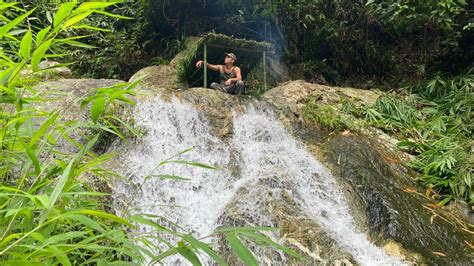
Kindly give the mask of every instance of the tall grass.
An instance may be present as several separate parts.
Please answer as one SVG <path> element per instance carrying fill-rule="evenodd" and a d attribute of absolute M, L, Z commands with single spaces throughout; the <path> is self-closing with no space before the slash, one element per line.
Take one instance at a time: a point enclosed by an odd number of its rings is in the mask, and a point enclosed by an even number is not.
<path fill-rule="evenodd" d="M 113 177 L 115 173 L 105 170 L 102 164 L 112 156 L 108 154 L 96 155 L 93 150 L 101 134 L 105 132 L 124 138 L 120 128 L 128 128 L 133 134 L 133 129 L 118 117 L 108 115 L 108 110 L 115 101 L 134 104 L 130 97 L 137 83 L 127 83 L 108 88 L 97 89 L 94 93 L 78 100 L 82 107 L 90 110 L 90 121 L 67 120 L 65 110 L 40 111 L 33 103 L 44 101 L 38 95 L 29 78 L 22 76 L 22 70 L 32 70 L 32 75 L 42 72 L 38 65 L 42 59 L 62 57 L 65 45 L 86 48 L 90 46 L 79 41 L 85 36 L 73 36 L 77 29 L 100 30 L 84 23 L 85 18 L 95 15 L 118 17 L 105 9 L 119 2 L 86 2 L 79 4 L 75 1 L 61 4 L 53 14 L 51 24 L 39 29 L 30 25 L 32 10 L 23 10 L 18 2 L 0 2 L 0 107 L 0 265 L 51 265 L 92 264 L 107 265 L 113 262 L 122 264 L 142 264 L 150 262 L 160 262 L 168 256 L 178 254 L 195 265 L 202 264 L 198 254 L 202 253 L 222 265 L 227 264 L 210 245 L 185 232 L 178 232 L 160 225 L 157 214 L 143 214 L 131 216 L 126 213 L 121 217 L 107 211 L 102 198 L 108 194 L 95 191 L 82 181 L 85 175 Z M 256 265 L 257 261 L 251 251 L 243 244 L 243 240 L 277 248 L 293 256 L 299 256 L 295 252 L 274 242 L 260 232 L 275 229 L 267 228 L 220 228 L 212 236 L 223 236 L 237 256 L 247 265 Z M 79 143 L 70 136 L 70 131 L 94 128 L 98 134 L 90 136 L 85 143 Z M 61 147 L 65 141 L 77 147 L 77 151 L 68 153 Z M 135 230 L 138 224 L 146 225 L 154 230 L 142 234 Z M 164 235 L 173 236 L 181 240 L 176 243 L 166 243 Z M 176 163 L 185 163 L 195 167 L 205 167 L 205 165 L 176 160 Z M 157 239 L 168 248 L 163 249 L 152 243 Z"/>

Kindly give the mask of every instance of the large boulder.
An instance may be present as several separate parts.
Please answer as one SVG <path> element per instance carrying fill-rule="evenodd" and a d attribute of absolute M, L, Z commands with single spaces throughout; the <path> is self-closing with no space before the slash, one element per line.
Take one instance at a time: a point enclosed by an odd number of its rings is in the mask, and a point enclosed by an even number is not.
<path fill-rule="evenodd" d="M 80 108 L 81 101 L 85 96 L 92 95 L 99 88 L 104 88 L 123 83 L 124 81 L 112 79 L 61 79 L 57 80 L 44 82 L 34 87 L 34 91 L 36 91 L 41 100 L 32 103 L 41 111 L 61 110 L 61 119 L 64 121 L 76 121 L 79 123 L 87 123 L 90 119 L 90 112 L 89 108 Z M 67 133 L 71 138 L 80 143 L 85 143 L 96 131 L 88 129 L 80 130 L 87 127 L 78 127 L 78 129 Z M 62 139 L 62 152 L 76 152 L 78 148 L 70 142 Z M 104 139 L 101 139 L 102 143 L 102 147 L 97 147 L 102 153 L 112 141 L 105 138 L 112 137 L 108 134 L 103 134 Z M 114 105 L 113 108 L 116 115 L 121 116 L 124 109 L 124 105 Z"/>
<path fill-rule="evenodd" d="M 289 131 L 307 145 L 308 149 L 331 169 L 333 174 L 339 178 L 342 185 L 347 188 L 346 194 L 353 206 L 356 215 L 364 217 L 362 226 L 367 227 L 370 234 L 379 245 L 385 245 L 389 253 L 398 254 L 410 261 L 421 262 L 420 253 L 426 262 L 436 264 L 448 264 L 454 262 L 467 265 L 474 262 L 472 248 L 473 238 L 460 223 L 454 222 L 464 218 L 445 208 L 439 208 L 434 201 L 423 196 L 423 189 L 416 180 L 416 174 L 405 167 L 404 163 L 410 159 L 409 155 L 399 150 L 396 145 L 398 141 L 379 130 L 370 127 L 356 128 L 352 131 L 336 132 L 325 131 L 318 125 L 303 118 L 303 111 L 310 96 L 316 98 L 319 105 L 332 107 L 338 115 L 346 115 L 341 112 L 341 98 L 354 104 L 369 106 L 373 105 L 380 94 L 376 92 L 349 88 L 338 88 L 306 83 L 302 81 L 292 81 L 281 85 L 265 93 L 262 98 L 273 105 L 286 125 Z M 350 115 L 349 119 L 358 120 Z M 399 252 L 404 249 L 410 252 Z"/>

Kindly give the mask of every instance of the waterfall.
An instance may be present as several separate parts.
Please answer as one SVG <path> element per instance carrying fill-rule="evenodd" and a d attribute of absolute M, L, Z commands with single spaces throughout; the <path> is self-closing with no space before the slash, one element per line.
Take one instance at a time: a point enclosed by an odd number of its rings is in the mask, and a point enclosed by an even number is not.
<path fill-rule="evenodd" d="M 200 237 L 209 235 L 219 226 L 218 220 L 239 189 L 244 187 L 250 190 L 259 188 L 255 185 L 259 179 L 269 175 L 285 178 L 290 185 L 286 189 L 301 210 L 318 224 L 344 249 L 352 255 L 356 261 L 363 265 L 386 264 L 400 264 L 399 261 L 387 255 L 367 239 L 367 235 L 358 229 L 342 192 L 335 179 L 325 167 L 306 150 L 305 146 L 293 138 L 270 110 L 248 106 L 243 113 L 234 111 L 233 122 L 233 131 L 228 140 L 223 140 L 213 135 L 211 126 L 205 115 L 191 106 L 176 99 L 166 102 L 158 98 L 137 105 L 134 114 L 137 124 L 148 131 L 140 143 L 122 144 L 117 147 L 123 175 L 127 177 L 113 185 L 113 196 L 117 206 L 130 205 L 133 211 L 139 213 L 143 212 L 161 216 L 179 225 L 184 230 Z M 180 164 L 167 164 L 156 169 L 156 174 L 177 175 L 191 179 L 184 181 L 149 178 L 136 194 L 137 186 L 144 182 L 144 178 L 161 162 L 193 146 L 193 151 L 180 155 L 179 160 L 197 161 L 218 167 L 218 171 Z M 253 198 L 249 198 L 245 204 L 254 211 L 255 219 L 262 226 L 271 225 L 269 220 L 251 206 Z M 233 164 L 238 166 L 238 172 L 226 167 Z"/>

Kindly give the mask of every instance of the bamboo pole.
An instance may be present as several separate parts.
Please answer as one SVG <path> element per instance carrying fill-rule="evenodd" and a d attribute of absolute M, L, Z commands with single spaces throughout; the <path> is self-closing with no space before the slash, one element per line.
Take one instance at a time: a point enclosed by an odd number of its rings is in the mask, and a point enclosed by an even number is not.
<path fill-rule="evenodd" d="M 264 78 L 263 76 L 264 80 L 264 90 L 267 91 L 267 78 L 266 67 L 267 69 L 266 64 L 266 53 L 264 50 L 263 55 L 263 70 Z"/>
<path fill-rule="evenodd" d="M 206 88 L 207 88 L 207 46 L 208 45 L 204 44 L 204 69 L 203 84 L 204 82 L 203 87 Z"/>

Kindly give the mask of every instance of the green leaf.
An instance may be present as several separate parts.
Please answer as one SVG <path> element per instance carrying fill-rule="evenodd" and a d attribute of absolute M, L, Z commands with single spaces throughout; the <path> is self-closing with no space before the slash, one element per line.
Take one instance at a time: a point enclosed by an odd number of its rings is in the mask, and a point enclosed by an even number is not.
<path fill-rule="evenodd" d="M 439 206 L 443 206 L 445 205 L 454 198 L 451 194 L 450 196 L 445 197 L 445 198 L 436 204 Z"/>
<path fill-rule="evenodd" d="M 167 161 L 164 163 L 172 163 L 183 164 L 198 167 L 202 168 L 211 169 L 215 170 L 219 168 L 205 164 L 196 162 L 192 162 L 183 160 L 170 160 L 172 161 Z"/>
<path fill-rule="evenodd" d="M 38 32 L 38 34 L 36 36 L 36 44 L 39 45 L 42 43 L 46 35 L 49 31 L 52 28 L 49 26 L 45 28 Z"/>
<path fill-rule="evenodd" d="M 108 12 L 97 10 L 96 10 L 93 12 L 105 15 L 113 18 L 124 19 L 133 19 L 132 17 L 128 17 L 114 14 Z"/>
<path fill-rule="evenodd" d="M 72 214 L 68 215 L 68 219 L 69 218 L 77 221 L 88 227 L 88 228 L 96 230 L 100 232 L 105 232 L 101 225 L 92 219 L 84 215 L 75 214 Z"/>
<path fill-rule="evenodd" d="M 45 263 L 36 261 L 26 260 L 9 260 L 7 261 L 2 261 L 2 265 L 5 266 L 41 266 L 48 265 Z"/>
<path fill-rule="evenodd" d="M 145 180 L 150 178 L 155 177 L 162 179 L 166 179 L 179 180 L 183 180 L 181 181 L 188 180 L 192 180 L 189 178 L 187 178 L 179 176 L 173 175 L 160 174 L 158 175 L 150 175 L 146 177 L 145 176 Z"/>
<path fill-rule="evenodd" d="M 193 236 L 189 234 L 183 236 L 183 239 L 187 241 L 192 246 L 195 248 L 203 250 L 203 251 L 216 261 L 219 265 L 224 266 L 228 265 L 215 251 L 210 248 L 208 244 L 202 242 L 193 237 Z"/>
<path fill-rule="evenodd" d="M 50 117 L 45 121 L 35 133 L 31 139 L 29 145 L 29 147 L 31 147 L 35 146 L 37 142 L 44 134 L 49 127 L 55 122 L 59 115 L 59 111 L 52 113 Z"/>
<path fill-rule="evenodd" d="M 62 30 L 66 30 L 67 28 L 80 22 L 86 18 L 90 15 L 91 15 L 93 11 L 88 11 L 84 12 L 74 16 L 66 21 L 62 26 L 61 28 Z"/>
<path fill-rule="evenodd" d="M 91 107 L 91 111 L 90 111 L 92 120 L 95 124 L 96 123 L 99 117 L 103 112 L 105 108 L 106 102 L 107 99 L 105 97 L 101 97 L 99 98 L 98 98 L 92 103 Z"/>
<path fill-rule="evenodd" d="M 220 227 L 215 231 L 224 233 L 229 232 L 238 233 L 243 232 L 247 232 L 266 231 L 276 231 L 277 229 L 278 228 L 270 227 Z"/>
<path fill-rule="evenodd" d="M 177 249 L 178 253 L 181 255 L 189 261 L 194 265 L 202 265 L 195 253 L 192 250 L 185 246 L 179 246 Z"/>
<path fill-rule="evenodd" d="M 139 215 L 135 215 L 130 217 L 130 220 L 134 221 L 138 223 L 150 226 L 158 230 L 158 231 L 162 231 L 175 234 L 174 233 L 172 230 L 168 229 L 153 221 L 145 218 Z"/>
<path fill-rule="evenodd" d="M 58 248 L 54 246 L 48 246 L 47 249 L 51 251 L 51 254 L 54 254 L 60 264 L 64 266 L 70 266 L 72 265 L 68 258 L 67 253 L 64 252 Z"/>
<path fill-rule="evenodd" d="M 76 29 L 85 29 L 99 31 L 107 32 L 111 32 L 111 30 L 110 29 L 106 29 L 97 27 L 95 27 L 88 25 L 80 25 L 76 26 L 71 26 L 71 28 Z"/>
<path fill-rule="evenodd" d="M 225 238 L 228 242 L 230 246 L 235 253 L 246 265 L 257 266 L 258 266 L 258 263 L 256 259 L 249 249 L 244 245 L 242 243 L 238 238 L 236 235 L 231 233 L 232 234 L 226 234 Z"/>
<path fill-rule="evenodd" d="M 76 47 L 85 48 L 85 49 L 89 49 L 98 48 L 95 46 L 89 45 L 78 41 L 70 40 L 64 40 L 57 43 L 62 43 Z"/>
<path fill-rule="evenodd" d="M 74 159 L 71 159 L 69 163 L 60 177 L 58 178 L 57 183 L 50 196 L 50 203 L 46 212 L 45 212 L 40 220 L 40 224 L 44 221 L 45 221 L 49 213 L 51 212 L 55 205 L 57 200 L 59 199 L 64 187 L 70 176 L 74 162 Z"/>
<path fill-rule="evenodd" d="M 32 162 L 35 168 L 35 174 L 37 174 L 41 173 L 41 166 L 39 160 L 36 155 L 34 150 L 30 147 L 28 147 L 30 146 L 26 147 L 26 152 L 28 156 L 28 157 Z"/>
<path fill-rule="evenodd" d="M 39 70 L 38 66 L 40 62 L 45 55 L 46 51 L 50 48 L 52 41 L 51 39 L 43 43 L 34 51 L 31 61 L 31 66 L 34 72 Z"/>
<path fill-rule="evenodd" d="M 117 3 L 118 2 L 86 2 L 81 4 L 76 10 L 77 11 L 89 11 L 93 9 L 98 9 L 107 7 L 113 5 Z"/>
<path fill-rule="evenodd" d="M 68 214 L 85 214 L 103 218 L 107 220 L 114 221 L 128 226 L 133 228 L 136 226 L 134 226 L 129 222 L 125 219 L 117 216 L 113 214 L 108 213 L 103 211 L 95 210 L 79 210 L 71 212 Z"/>
<path fill-rule="evenodd" d="M 50 205 L 50 200 L 48 195 L 46 194 L 39 194 L 41 195 L 36 195 L 35 197 L 41 204 L 44 208 L 48 208 Z"/>
<path fill-rule="evenodd" d="M 247 231 L 240 233 L 243 235 L 254 240 L 260 244 L 265 244 L 273 247 L 277 249 L 282 251 L 287 254 L 297 258 L 301 258 L 301 257 L 298 253 L 291 249 L 275 242 L 266 236 L 259 233 Z"/>
<path fill-rule="evenodd" d="M 69 231 L 71 232 L 67 232 L 59 234 L 54 235 L 46 239 L 42 245 L 45 246 L 47 246 L 51 244 L 56 244 L 70 240 L 75 238 L 79 238 L 87 234 L 86 232 L 82 231 Z"/>
<path fill-rule="evenodd" d="M 24 14 L 19 16 L 13 20 L 6 24 L 1 27 L 0 28 L 0 40 L 3 39 L 4 35 L 6 35 L 9 31 L 20 23 L 28 17 L 31 13 L 35 11 L 36 8 L 33 8 L 33 9 Z"/>
<path fill-rule="evenodd" d="M 20 46 L 20 53 L 23 59 L 27 60 L 29 57 L 31 52 L 32 42 L 32 34 L 30 30 L 28 30 L 22 39 Z"/>
<path fill-rule="evenodd" d="M 65 3 L 60 6 L 58 10 L 54 16 L 54 22 L 53 27 L 56 28 L 69 14 L 76 5 L 76 4 L 75 0 L 74 2 Z"/>

